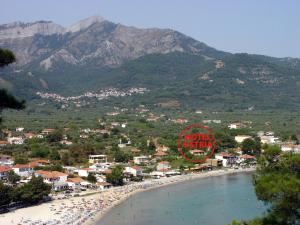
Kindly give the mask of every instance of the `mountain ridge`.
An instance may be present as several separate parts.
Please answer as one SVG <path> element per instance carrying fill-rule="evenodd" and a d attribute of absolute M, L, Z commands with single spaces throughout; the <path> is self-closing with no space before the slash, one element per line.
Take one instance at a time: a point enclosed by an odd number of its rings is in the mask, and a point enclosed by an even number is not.
<path fill-rule="evenodd" d="M 24 23 L 14 23 L 11 25 L 2 25 L 2 30 L 0 26 L 0 46 L 4 48 L 8 48 L 14 51 L 18 59 L 17 66 L 21 67 L 39 61 L 39 65 L 40 69 L 48 70 L 55 68 L 56 62 L 63 62 L 71 65 L 95 63 L 100 66 L 116 66 L 121 65 L 124 61 L 135 59 L 146 54 L 150 54 L 159 53 L 164 54 L 177 51 L 203 55 L 209 58 L 221 57 L 229 53 L 222 52 L 208 46 L 203 43 L 174 30 L 154 28 L 143 29 L 110 22 L 99 16 L 95 16 L 80 21 L 65 29 L 59 25 L 46 21 L 23 24 Z"/>
<path fill-rule="evenodd" d="M 37 98 L 36 91 L 53 92 L 65 95 L 79 94 L 107 87 L 118 87 L 122 88 L 139 87 L 144 87 L 150 90 L 143 101 L 148 101 L 154 104 L 171 100 L 175 100 L 188 107 L 200 107 L 204 104 L 208 107 L 217 107 L 225 109 L 239 108 L 243 109 L 252 108 L 282 108 L 300 109 L 300 87 L 300 59 L 294 58 L 278 58 L 266 56 L 241 53 L 234 54 L 225 52 L 212 48 L 201 42 L 174 30 L 154 28 L 143 29 L 116 24 L 99 17 L 92 17 L 73 24 L 68 32 L 66 27 L 61 33 L 60 29 L 46 30 L 41 33 L 22 38 L 0 39 L 0 47 L 8 48 L 16 52 L 18 64 L 7 68 L 0 74 L 0 87 L 4 87 L 28 99 Z M 51 22 L 40 22 L 46 24 Z"/>

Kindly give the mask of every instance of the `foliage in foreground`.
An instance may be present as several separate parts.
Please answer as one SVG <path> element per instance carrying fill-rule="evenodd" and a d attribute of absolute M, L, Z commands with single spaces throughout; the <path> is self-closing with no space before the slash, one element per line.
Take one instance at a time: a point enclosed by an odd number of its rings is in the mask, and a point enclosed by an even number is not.
<path fill-rule="evenodd" d="M 41 177 L 37 177 L 33 176 L 29 182 L 23 185 L 15 187 L 3 184 L 4 183 L 0 182 L 0 206 L 1 208 L 6 206 L 10 203 L 15 202 L 20 202 L 26 205 L 31 204 L 35 204 L 39 202 L 40 202 L 46 195 L 47 197 L 51 190 L 51 186 L 43 182 L 43 178 Z"/>
<path fill-rule="evenodd" d="M 255 191 L 258 199 L 263 201 L 270 206 L 269 210 L 264 217 L 249 221 L 240 221 L 242 222 L 233 221 L 231 225 L 292 225 L 299 224 L 300 218 L 300 154 L 287 153 L 283 154 L 280 151 L 279 147 L 275 146 L 269 146 L 260 158 L 257 171 L 254 177 L 254 181 Z"/>

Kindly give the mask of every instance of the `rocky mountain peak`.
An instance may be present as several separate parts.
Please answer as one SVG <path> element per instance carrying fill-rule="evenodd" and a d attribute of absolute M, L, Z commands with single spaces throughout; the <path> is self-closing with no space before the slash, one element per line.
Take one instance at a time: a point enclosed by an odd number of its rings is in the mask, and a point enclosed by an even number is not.
<path fill-rule="evenodd" d="M 72 25 L 66 29 L 66 32 L 77 32 L 79 31 L 87 28 L 95 23 L 100 23 L 106 20 L 102 17 L 98 15 L 95 16 L 92 16 L 88 18 L 81 20 Z"/>
<path fill-rule="evenodd" d="M 31 37 L 37 34 L 44 35 L 51 35 L 53 34 L 64 33 L 66 29 L 61 26 L 50 21 L 38 21 L 36 22 L 31 23 L 15 22 L 11 23 L 2 25 L 0 27 L 0 40 L 6 39 L 10 39 L 21 38 Z"/>

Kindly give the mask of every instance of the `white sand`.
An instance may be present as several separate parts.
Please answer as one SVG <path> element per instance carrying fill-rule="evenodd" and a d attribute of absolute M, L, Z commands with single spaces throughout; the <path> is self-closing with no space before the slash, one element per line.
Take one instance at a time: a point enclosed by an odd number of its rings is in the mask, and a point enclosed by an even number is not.
<path fill-rule="evenodd" d="M 248 169 L 241 169 L 235 170 L 231 169 L 225 170 L 219 170 L 207 172 L 184 175 L 160 179 L 158 180 L 147 180 L 143 182 L 111 189 L 106 191 L 102 191 L 88 196 L 80 197 L 75 197 L 67 199 L 53 201 L 39 205 L 20 209 L 4 214 L 0 214 L 0 225 L 32 224 L 65 224 L 84 224 L 89 225 L 100 219 L 106 212 L 126 199 L 130 196 L 138 192 L 168 185 L 174 183 L 180 182 L 212 176 L 216 176 L 228 174 L 256 170 L 253 168 Z"/>

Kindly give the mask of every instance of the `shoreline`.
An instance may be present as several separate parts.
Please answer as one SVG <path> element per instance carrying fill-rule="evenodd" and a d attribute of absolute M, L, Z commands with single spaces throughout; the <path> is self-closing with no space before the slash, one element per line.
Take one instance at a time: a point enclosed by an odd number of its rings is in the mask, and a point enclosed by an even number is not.
<path fill-rule="evenodd" d="M 186 181 L 190 181 L 199 179 L 213 177 L 227 175 L 241 173 L 253 172 L 257 169 L 255 168 L 249 168 L 245 169 L 238 169 L 216 170 L 191 174 L 183 175 L 182 179 L 171 179 L 168 182 L 150 187 L 145 189 L 138 189 L 129 193 L 129 194 L 123 196 L 123 198 L 117 201 L 116 201 L 111 205 L 102 211 L 97 213 L 93 219 L 89 220 L 82 224 L 85 225 L 95 225 L 95 223 L 99 221 L 110 211 L 134 195 L 143 192 L 165 187 L 174 184 L 178 184 Z M 176 177 L 169 177 L 171 178 L 175 178 Z M 176 178 L 181 178 L 177 176 Z M 169 179 L 167 178 L 162 178 L 165 179 Z"/>
<path fill-rule="evenodd" d="M 158 188 L 162 188 L 166 186 L 192 180 L 238 173 L 255 171 L 255 168 L 248 168 L 246 169 L 226 169 L 195 173 L 157 179 L 146 180 L 142 182 L 130 184 L 105 190 L 90 193 L 86 193 L 86 195 L 66 199 L 56 200 L 38 205 L 25 208 L 18 209 L 14 211 L 2 214 L 0 214 L 0 225 L 17 225 L 21 224 L 52 225 L 68 224 L 81 225 L 94 225 L 104 217 L 106 213 L 132 196 L 138 193 Z"/>

